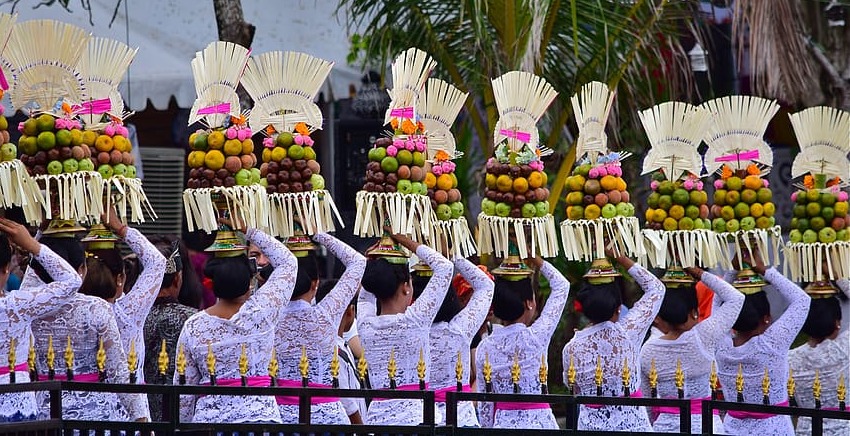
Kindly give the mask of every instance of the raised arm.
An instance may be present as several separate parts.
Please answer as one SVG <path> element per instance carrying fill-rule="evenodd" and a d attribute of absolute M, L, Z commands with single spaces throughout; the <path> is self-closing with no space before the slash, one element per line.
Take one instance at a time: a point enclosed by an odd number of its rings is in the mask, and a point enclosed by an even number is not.
<path fill-rule="evenodd" d="M 455 266 L 463 277 L 472 287 L 473 293 L 465 308 L 454 317 L 450 323 L 452 330 L 464 333 L 465 337 L 472 338 L 487 316 L 494 294 L 494 283 L 482 270 L 466 259 L 461 257 L 456 257 L 454 261 Z"/>
<path fill-rule="evenodd" d="M 337 323 L 357 290 L 361 279 L 365 271 L 366 261 L 365 257 L 351 247 L 334 237 L 326 233 L 319 233 L 312 238 L 324 246 L 338 259 L 345 265 L 345 271 L 330 292 L 318 305 L 319 310 Z"/>
<path fill-rule="evenodd" d="M 277 313 L 278 308 L 285 306 L 291 298 L 297 275 L 297 259 L 283 243 L 257 229 L 249 229 L 246 233 L 246 237 L 260 248 L 263 253 L 267 256 L 274 269 L 264 285 L 259 288 L 244 305 L 269 311 Z"/>
<path fill-rule="evenodd" d="M 407 309 L 420 326 L 430 326 L 439 309 L 446 294 L 453 274 L 453 263 L 429 247 L 420 244 L 415 251 L 417 256 L 432 268 L 433 274 L 419 298 Z"/>
<path fill-rule="evenodd" d="M 642 343 L 647 331 L 651 325 L 660 309 L 663 300 L 665 288 L 664 284 L 650 272 L 639 264 L 632 262 L 628 272 L 642 289 L 645 293 L 634 305 L 628 312 L 628 314 L 619 321 L 624 327 L 632 342 L 638 344 Z"/>
<path fill-rule="evenodd" d="M 531 325 L 530 330 L 540 343 L 544 343 L 548 341 L 557 326 L 563 312 L 569 294 L 570 284 L 558 270 L 554 266 L 547 262 L 538 259 L 541 274 L 546 278 L 549 283 L 550 289 L 550 294 L 537 320 Z"/>
<path fill-rule="evenodd" d="M 146 318 L 159 292 L 166 265 L 166 259 L 153 244 L 137 230 L 123 225 L 116 232 L 137 256 L 142 267 L 142 271 L 130 292 L 126 293 L 115 302 L 118 309 L 123 313 L 133 330 L 132 332 L 121 332 L 134 338 L 143 326 Z"/>
<path fill-rule="evenodd" d="M 701 282 L 715 293 L 714 302 L 714 308 L 710 316 L 695 327 L 708 352 L 713 353 L 716 348 L 717 343 L 724 335 L 728 335 L 737 318 L 744 303 L 744 295 L 718 276 L 705 272 L 701 272 Z"/>
<path fill-rule="evenodd" d="M 772 284 L 774 289 L 781 294 L 784 299 L 788 301 L 788 306 L 780 318 L 770 323 L 763 335 L 766 341 L 778 350 L 788 350 L 805 322 L 807 318 L 811 299 L 801 288 L 781 274 L 774 268 L 769 268 L 763 275 L 765 280 Z"/>

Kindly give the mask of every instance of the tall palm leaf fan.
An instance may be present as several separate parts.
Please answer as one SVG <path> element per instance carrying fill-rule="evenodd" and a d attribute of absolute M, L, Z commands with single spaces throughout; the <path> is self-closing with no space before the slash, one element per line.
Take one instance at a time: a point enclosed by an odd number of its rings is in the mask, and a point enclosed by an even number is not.
<path fill-rule="evenodd" d="M 460 157 L 456 147 L 455 139 L 450 130 L 451 126 L 455 120 L 467 99 L 469 94 L 440 79 L 432 78 L 427 81 L 425 90 L 420 99 L 418 105 L 420 109 L 420 120 L 425 127 L 427 139 L 427 158 L 432 161 L 438 151 L 444 151 L 448 156 L 448 160 Z"/>
<path fill-rule="evenodd" d="M 14 82 L 10 90 L 11 104 L 17 109 L 21 109 L 28 104 L 34 103 L 40 111 L 51 111 L 60 99 L 64 98 L 74 103 L 82 101 L 84 95 L 85 83 L 76 66 L 83 54 L 91 35 L 83 29 L 69 24 L 51 20 L 34 20 L 16 24 L 3 54 L 17 70 Z"/>
<path fill-rule="evenodd" d="M 124 109 L 124 102 L 117 88 L 133 60 L 138 50 L 116 40 L 97 37 L 91 39 L 77 67 L 85 82 L 86 89 L 82 103 L 81 116 L 88 129 L 97 129 L 103 114 L 109 113 L 122 118 Z"/>
<path fill-rule="evenodd" d="M 648 137 L 651 148 L 644 160 L 642 175 L 657 170 L 662 170 L 667 179 L 673 181 L 678 180 L 685 175 L 690 174 L 697 176 L 701 174 L 702 162 L 698 149 L 711 118 L 711 114 L 704 110 L 684 102 L 665 102 L 639 113 L 639 117 Z"/>
<path fill-rule="evenodd" d="M 579 130 L 579 136 L 576 146 L 576 161 L 582 160 L 586 155 L 591 164 L 595 164 L 598 157 L 607 153 L 608 147 L 605 129 L 613 103 L 615 95 L 606 84 L 599 82 L 591 82 L 584 85 L 578 93 L 572 96 L 571 101 Z"/>
<path fill-rule="evenodd" d="M 791 170 L 792 178 L 800 177 L 808 173 L 814 176 L 820 174 L 825 175 L 827 180 L 838 177 L 845 185 L 850 179 L 850 165 L 847 158 L 850 147 L 850 113 L 829 107 L 822 106 L 810 108 L 789 115 L 790 120 L 801 149 L 799 154 L 794 159 Z"/>
<path fill-rule="evenodd" d="M 253 131 L 260 131 L 271 124 L 277 132 L 292 132 L 296 123 L 304 122 L 313 130 L 322 128 L 323 118 L 320 108 L 313 102 L 335 63 L 303 53 L 274 51 L 250 58 L 241 82 L 254 101 L 254 105 L 249 122 Z"/>
<path fill-rule="evenodd" d="M 194 78 L 197 97 L 190 112 L 189 125 L 203 119 L 206 124 L 213 128 L 222 126 L 230 118 L 230 114 L 240 114 L 239 96 L 235 93 L 249 56 L 249 50 L 239 45 L 230 42 L 216 41 L 207 46 L 203 51 L 197 53 L 191 64 Z"/>
<path fill-rule="evenodd" d="M 518 153 L 525 143 L 536 150 L 539 145 L 539 135 L 536 124 L 557 95 L 557 91 L 544 79 L 528 72 L 512 71 L 492 80 L 492 85 L 499 116 L 499 120 L 494 131 L 494 145 L 507 140 L 509 150 Z"/>
<path fill-rule="evenodd" d="M 745 170 L 751 164 L 759 165 L 763 175 L 768 172 L 773 163 L 773 152 L 763 138 L 770 121 L 779 110 L 779 106 L 775 101 L 751 96 L 728 96 L 706 102 L 701 106 L 713 115 L 713 123 L 710 123 L 705 140 L 708 145 L 708 149 L 705 155 L 705 165 L 708 172 L 713 173 L 719 170 L 724 164 L 728 164 L 732 170 Z"/>
<path fill-rule="evenodd" d="M 385 124 L 390 123 L 393 118 L 406 119 L 415 119 L 415 105 L 423 89 L 432 69 L 436 66 L 436 62 L 425 52 L 416 48 L 409 48 L 397 56 L 392 64 L 393 88 L 387 91 L 391 98 L 391 103 L 385 114 Z"/>

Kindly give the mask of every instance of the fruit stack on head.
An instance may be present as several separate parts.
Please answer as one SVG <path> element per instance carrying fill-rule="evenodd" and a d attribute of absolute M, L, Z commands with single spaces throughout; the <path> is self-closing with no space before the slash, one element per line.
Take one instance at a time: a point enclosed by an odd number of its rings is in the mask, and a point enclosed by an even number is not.
<path fill-rule="evenodd" d="M 10 135 L 8 129 L 8 120 L 4 114 L 4 107 L 0 105 L 0 145 L 0 162 L 9 162 L 17 159 L 17 146 L 13 143 L 10 142 Z M 2 99 L 2 91 L 0 91 L 0 99 Z"/>
<path fill-rule="evenodd" d="M 187 186 L 191 189 L 202 188 L 244 186 L 260 183 L 260 171 L 255 167 L 257 158 L 254 153 L 254 145 L 251 135 L 251 129 L 244 124 L 244 119 L 240 116 L 233 116 L 231 126 L 200 129 L 190 135 L 189 140 L 191 151 L 188 157 L 188 162 L 190 170 Z"/>
<path fill-rule="evenodd" d="M 804 178 L 799 190 L 791 194 L 791 199 L 794 204 L 786 256 L 792 279 L 798 281 L 815 282 L 811 294 L 832 294 L 835 289 L 827 285 L 830 280 L 850 277 L 850 267 L 845 260 L 850 254 L 850 217 L 848 213 L 848 193 L 844 190 L 850 177 L 847 154 L 850 150 L 850 138 L 846 135 L 850 127 L 850 113 L 827 107 L 815 107 L 789 115 L 801 149 L 792 165 L 791 178 Z"/>
<path fill-rule="evenodd" d="M 362 189 L 367 192 L 427 195 L 427 189 L 425 183 L 426 174 L 425 163 L 426 140 L 421 122 L 415 122 L 410 119 L 403 119 L 393 118 L 392 124 L 394 133 L 392 138 L 384 137 L 378 138 L 368 153 L 369 162 L 367 165 L 365 182 Z"/>
<path fill-rule="evenodd" d="M 775 215 L 776 208 L 773 202 L 768 180 L 761 177 L 761 171 L 756 164 L 751 164 L 745 173 L 735 172 L 728 166 L 724 166 L 719 177 L 715 181 L 714 203 L 712 207 L 712 228 L 717 232 L 735 232 L 739 230 L 748 231 L 756 229 L 768 229 L 775 226 Z"/>
<path fill-rule="evenodd" d="M 656 230 L 674 231 L 679 230 L 698 230 L 710 228 L 708 196 L 704 189 L 703 182 L 691 174 L 684 180 L 669 181 L 662 171 L 657 171 L 652 174 L 650 186 L 652 192 L 647 199 L 648 205 L 646 216 L 647 227 Z"/>
<path fill-rule="evenodd" d="M 320 172 L 320 166 L 316 158 L 313 139 L 309 136 L 310 132 L 304 123 L 298 123 L 296 127 L 296 133 L 284 132 L 276 135 L 273 133 L 264 139 L 264 145 L 262 156 L 263 162 L 260 169 L 260 175 L 265 181 L 266 189 L 269 194 L 280 193 L 297 193 L 324 189 L 324 179 Z"/>
<path fill-rule="evenodd" d="M 630 195 L 625 181 L 622 177 L 622 168 L 617 154 L 611 154 L 597 158 L 596 165 L 586 162 L 575 167 L 566 181 L 568 192 L 566 200 L 567 204 L 567 217 L 571 220 L 592 220 L 600 218 L 610 219 L 618 216 L 629 217 L 634 216 L 635 211 L 634 207 L 630 202 Z"/>

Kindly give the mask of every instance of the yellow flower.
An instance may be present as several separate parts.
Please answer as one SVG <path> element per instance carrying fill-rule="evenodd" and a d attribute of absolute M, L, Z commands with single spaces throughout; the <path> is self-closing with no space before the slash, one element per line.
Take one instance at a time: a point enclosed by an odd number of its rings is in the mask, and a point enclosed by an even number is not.
<path fill-rule="evenodd" d="M 277 131 L 276 130 L 272 125 L 268 125 L 265 130 L 267 135 L 271 136 L 273 134 Z"/>

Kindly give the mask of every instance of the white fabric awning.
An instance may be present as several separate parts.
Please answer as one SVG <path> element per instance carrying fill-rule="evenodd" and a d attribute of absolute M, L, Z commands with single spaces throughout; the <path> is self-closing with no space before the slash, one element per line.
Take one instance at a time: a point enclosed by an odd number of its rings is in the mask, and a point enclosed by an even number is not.
<path fill-rule="evenodd" d="M 196 97 L 190 63 L 196 52 L 218 38 L 213 1 L 163 0 L 123 0 L 114 23 L 109 25 L 117 0 L 91 0 L 93 27 L 89 22 L 89 14 L 75 2 L 70 2 L 71 14 L 60 6 L 32 8 L 37 2 L 22 1 L 17 8 L 18 22 L 36 19 L 51 19 L 67 22 L 91 31 L 95 35 L 119 40 L 140 49 L 120 89 L 130 110 L 144 110 L 149 99 L 156 109 L 165 109 L 173 95 L 180 107 L 190 108 Z M 324 89 L 336 98 L 347 97 L 349 84 L 359 84 L 361 73 L 345 63 L 350 46 L 343 17 L 336 17 L 336 2 L 321 0 L 242 0 L 245 21 L 257 27 L 252 47 L 253 53 L 258 54 L 274 50 L 299 51 L 336 62 Z M 10 12 L 11 4 L 0 6 L 0 11 Z"/>

